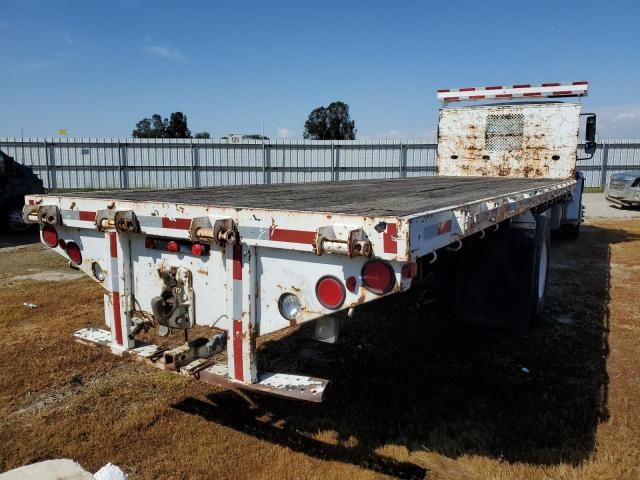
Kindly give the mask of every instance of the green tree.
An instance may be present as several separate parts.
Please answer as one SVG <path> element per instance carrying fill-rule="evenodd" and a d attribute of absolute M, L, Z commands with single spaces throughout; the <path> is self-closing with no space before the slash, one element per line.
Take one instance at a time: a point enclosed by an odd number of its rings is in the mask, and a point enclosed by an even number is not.
<path fill-rule="evenodd" d="M 321 106 L 314 109 L 309 115 L 304 126 L 304 138 L 316 140 L 354 140 L 356 135 L 355 121 L 351 120 L 348 104 L 340 101 L 330 103 L 328 107 Z"/>
<path fill-rule="evenodd" d="M 263 140 L 269 140 L 269 137 L 254 133 L 255 134 L 244 134 L 242 135 L 243 139 Z"/>
<path fill-rule="evenodd" d="M 188 127 L 187 122 L 187 117 L 181 112 L 175 112 L 170 115 L 170 118 L 168 124 L 165 130 L 165 138 L 191 138 L 191 132 Z"/>
<path fill-rule="evenodd" d="M 204 132 L 197 132 L 194 136 L 194 138 L 199 139 L 210 139 L 211 137 L 210 133 L 206 131 L 202 131 Z"/>
<path fill-rule="evenodd" d="M 187 117 L 181 112 L 175 112 L 170 115 L 170 119 L 164 118 L 158 114 L 154 114 L 149 118 L 144 118 L 137 123 L 131 135 L 136 138 L 191 138 L 191 133 L 187 124 Z"/>

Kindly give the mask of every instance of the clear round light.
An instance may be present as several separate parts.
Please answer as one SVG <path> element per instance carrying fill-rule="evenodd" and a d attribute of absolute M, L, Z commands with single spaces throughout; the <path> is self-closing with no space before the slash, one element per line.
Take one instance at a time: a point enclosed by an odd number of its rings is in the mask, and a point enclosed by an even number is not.
<path fill-rule="evenodd" d="M 105 280 L 105 276 L 104 272 L 98 262 L 93 262 L 92 267 L 92 271 L 95 278 L 101 282 Z"/>
<path fill-rule="evenodd" d="M 295 294 L 289 293 L 285 293 L 280 297 L 279 302 L 279 311 L 283 317 L 289 320 L 294 320 L 300 315 L 301 309 L 301 304 L 299 298 Z"/>

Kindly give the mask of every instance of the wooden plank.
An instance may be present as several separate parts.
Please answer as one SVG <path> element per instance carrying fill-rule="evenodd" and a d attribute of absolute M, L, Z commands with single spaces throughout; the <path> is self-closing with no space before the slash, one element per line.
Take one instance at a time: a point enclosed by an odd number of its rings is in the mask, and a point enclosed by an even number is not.
<path fill-rule="evenodd" d="M 204 205 L 209 207 L 256 208 L 307 212 L 322 212 L 374 216 L 403 216 L 455 206 L 492 197 L 501 197 L 527 189 L 558 184 L 566 179 L 542 179 L 487 177 L 454 177 L 430 176 L 390 179 L 270 185 L 253 185 L 230 187 L 215 187 L 191 189 L 121 191 L 86 192 L 70 193 L 61 195 L 75 198 L 110 199 L 122 201 L 177 203 L 184 205 Z"/>

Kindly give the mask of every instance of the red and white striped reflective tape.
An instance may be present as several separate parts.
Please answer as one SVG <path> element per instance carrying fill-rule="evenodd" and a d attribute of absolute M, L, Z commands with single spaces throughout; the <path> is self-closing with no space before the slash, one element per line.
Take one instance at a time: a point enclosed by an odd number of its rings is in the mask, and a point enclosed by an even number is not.
<path fill-rule="evenodd" d="M 437 98 L 444 102 L 465 101 L 472 100 L 495 99 L 523 98 L 560 97 L 587 96 L 588 87 L 588 81 L 574 81 L 576 82 L 561 83 L 557 82 L 537 84 L 521 84 L 505 86 L 469 87 L 454 89 L 441 89 L 437 91 Z"/>
<path fill-rule="evenodd" d="M 107 234 L 109 245 L 110 267 L 110 277 L 111 296 L 113 311 L 113 323 L 112 327 L 115 333 L 116 341 L 118 345 L 123 345 L 123 334 L 122 325 L 121 306 L 119 290 L 118 257 L 117 235 L 114 231 Z"/>

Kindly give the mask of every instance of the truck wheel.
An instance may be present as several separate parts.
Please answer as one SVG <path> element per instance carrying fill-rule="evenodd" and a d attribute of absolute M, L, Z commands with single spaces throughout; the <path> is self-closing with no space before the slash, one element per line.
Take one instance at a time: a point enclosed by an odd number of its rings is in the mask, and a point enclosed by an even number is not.
<path fill-rule="evenodd" d="M 526 332 L 532 325 L 536 324 L 543 307 L 549 260 L 549 247 L 550 227 L 548 217 L 536 215 L 536 229 L 521 229 L 503 225 L 498 232 L 487 234 L 483 240 L 471 241 L 458 253 L 459 257 L 456 267 L 455 307 L 459 321 L 494 326 L 520 332 Z"/>
<path fill-rule="evenodd" d="M 24 222 L 22 216 L 22 210 L 23 204 L 20 202 L 11 203 L 4 212 L 4 217 L 3 222 L 7 227 L 9 234 L 18 234 L 25 233 L 32 229 L 33 225 Z"/>
<path fill-rule="evenodd" d="M 548 218 L 541 215 L 536 215 L 536 231 L 534 249 L 532 290 L 531 292 L 532 310 L 529 323 L 534 324 L 538 323 L 540 313 L 541 313 L 544 303 L 549 262 L 550 240 L 550 227 Z"/>

